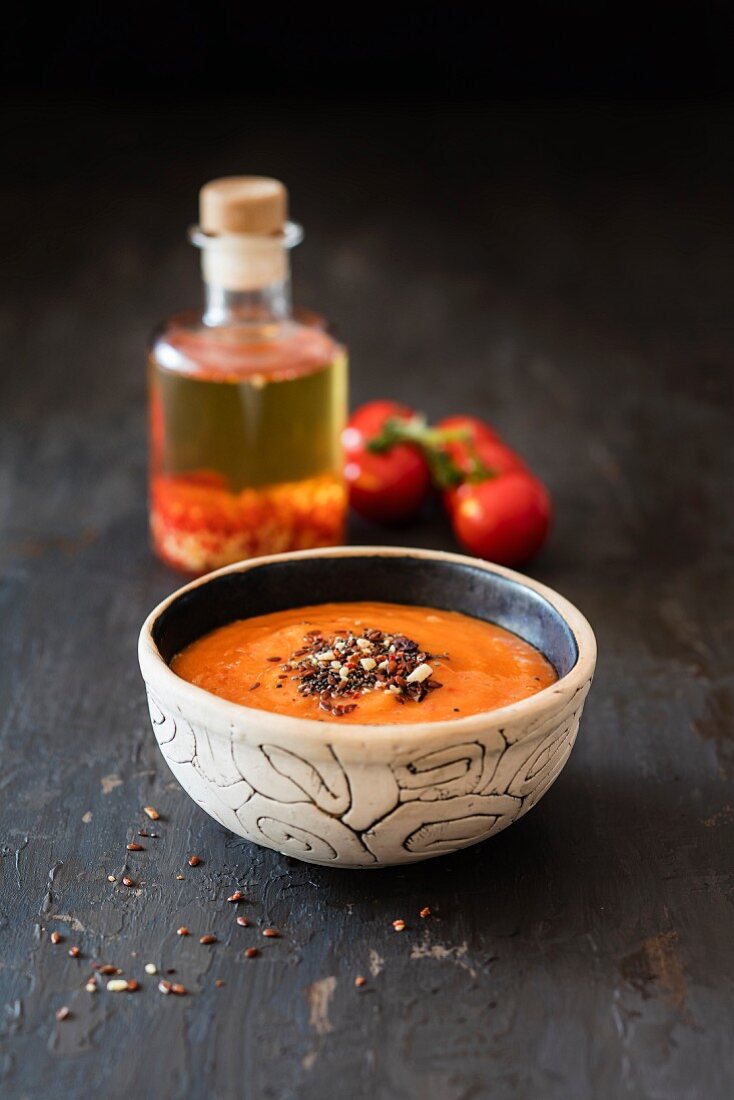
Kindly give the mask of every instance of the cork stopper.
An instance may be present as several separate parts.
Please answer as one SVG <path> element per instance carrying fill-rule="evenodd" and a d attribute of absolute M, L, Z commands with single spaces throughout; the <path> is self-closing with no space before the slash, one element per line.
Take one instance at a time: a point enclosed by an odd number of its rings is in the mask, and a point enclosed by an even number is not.
<path fill-rule="evenodd" d="M 264 236 L 282 234 L 287 220 L 287 190 L 281 182 L 273 178 L 254 176 L 233 176 L 216 179 L 205 184 L 200 190 L 200 227 L 206 234 L 238 234 Z"/>

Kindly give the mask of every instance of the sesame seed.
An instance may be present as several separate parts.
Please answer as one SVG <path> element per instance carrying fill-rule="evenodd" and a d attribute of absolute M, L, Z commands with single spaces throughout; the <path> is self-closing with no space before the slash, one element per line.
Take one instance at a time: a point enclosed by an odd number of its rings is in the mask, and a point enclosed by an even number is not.
<path fill-rule="evenodd" d="M 160 816 L 159 812 L 155 808 L 151 806 L 145 806 L 144 809 L 144 813 L 152 820 L 159 820 Z"/>
<path fill-rule="evenodd" d="M 56 1021 L 62 1021 L 69 1018 L 71 1014 L 70 1010 L 68 1006 L 63 1006 L 59 1008 L 55 1015 Z"/>

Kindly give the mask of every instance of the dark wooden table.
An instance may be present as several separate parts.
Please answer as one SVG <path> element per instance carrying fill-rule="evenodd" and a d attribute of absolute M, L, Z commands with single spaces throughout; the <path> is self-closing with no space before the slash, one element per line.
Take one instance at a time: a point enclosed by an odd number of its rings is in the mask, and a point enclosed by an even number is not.
<path fill-rule="evenodd" d="M 717 107 L 444 109 L 285 108 L 267 115 L 252 106 L 165 110 L 22 101 L 5 135 L 6 283 L 0 307 L 5 354 L 1 404 L 0 868 L 0 1092 L 5 1097 L 419 1098 L 724 1098 L 732 1095 L 734 1027 L 732 577 L 732 115 Z M 203 179 L 242 169 L 286 178 L 308 237 L 294 263 L 298 300 L 334 317 L 353 354 L 353 401 L 386 393 L 437 414 L 470 409 L 491 418 L 548 481 L 557 503 L 556 533 L 531 572 L 579 604 L 598 632 L 600 663 L 576 749 L 556 786 L 526 819 L 480 847 L 411 868 L 368 873 L 321 870 L 254 847 L 226 833 L 183 794 L 158 756 L 134 652 L 143 616 L 180 580 L 151 558 L 146 536 L 145 338 L 160 316 L 197 299 L 197 257 L 183 239 Z M 402 531 L 353 525 L 352 541 L 454 546 L 438 513 Z M 86 993 L 83 984 L 93 960 L 114 964 L 142 983 L 135 994 Z M 235 926 L 226 895 L 244 881 L 250 920 L 282 928 L 280 941 Z M 162 997 L 142 968 L 152 960 L 191 989 L 187 998 Z M 142 854 L 126 853 L 150 803 L 163 815 Z M 127 867 L 141 886 L 131 890 L 107 881 Z M 197 940 L 208 931 L 221 941 L 206 949 Z M 243 958 L 249 944 L 262 946 L 261 958 Z"/>

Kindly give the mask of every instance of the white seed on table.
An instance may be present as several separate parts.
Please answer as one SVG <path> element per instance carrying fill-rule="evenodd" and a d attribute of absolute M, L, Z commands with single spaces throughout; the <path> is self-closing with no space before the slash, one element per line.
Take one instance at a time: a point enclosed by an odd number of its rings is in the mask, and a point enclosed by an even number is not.
<path fill-rule="evenodd" d="M 147 963 L 144 968 L 146 973 L 150 975 L 155 975 L 157 972 L 157 966 L 153 963 Z"/>
<path fill-rule="evenodd" d="M 111 992 L 118 992 L 127 991 L 128 987 L 128 982 L 124 979 L 113 979 L 107 982 L 107 990 Z"/>

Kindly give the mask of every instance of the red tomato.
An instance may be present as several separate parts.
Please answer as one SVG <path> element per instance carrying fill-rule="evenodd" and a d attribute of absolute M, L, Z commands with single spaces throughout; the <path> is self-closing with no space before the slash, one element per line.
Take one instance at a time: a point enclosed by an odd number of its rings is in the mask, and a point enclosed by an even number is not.
<path fill-rule="evenodd" d="M 454 416 L 440 422 L 436 427 L 440 430 L 466 430 L 469 434 L 468 443 L 461 440 L 446 442 L 441 446 L 462 473 L 468 477 L 477 472 L 476 467 L 478 462 L 487 470 L 500 474 L 515 470 L 526 470 L 527 468 L 519 455 L 503 442 L 497 434 L 482 421 L 472 417 Z M 444 506 L 451 516 L 456 497 L 456 489 L 451 489 L 443 493 Z"/>
<path fill-rule="evenodd" d="M 497 477 L 477 483 L 466 483 L 454 491 L 451 515 L 454 532 L 465 548 L 472 553 L 497 563 L 511 566 L 523 563 L 536 554 L 546 539 L 551 520 L 551 502 L 544 485 L 527 470 L 512 470 Z"/>
<path fill-rule="evenodd" d="M 525 465 L 520 457 L 487 425 L 473 417 L 454 416 L 440 422 L 436 427 L 438 431 L 466 431 L 469 439 L 449 441 L 442 444 L 443 450 L 447 453 L 462 472 L 468 475 L 473 473 L 477 458 L 485 467 L 500 473 L 512 469 L 526 469 Z"/>
<path fill-rule="evenodd" d="M 394 417 L 409 419 L 415 414 L 408 407 L 391 401 L 373 401 L 359 408 L 352 416 L 342 436 L 345 455 L 345 477 L 349 490 L 350 505 L 363 517 L 377 522 L 392 523 L 408 520 L 416 514 L 429 493 L 431 481 L 427 462 L 417 447 L 406 443 L 398 443 L 383 453 L 373 453 L 368 448 L 369 441 L 379 434 L 387 420 Z"/>

